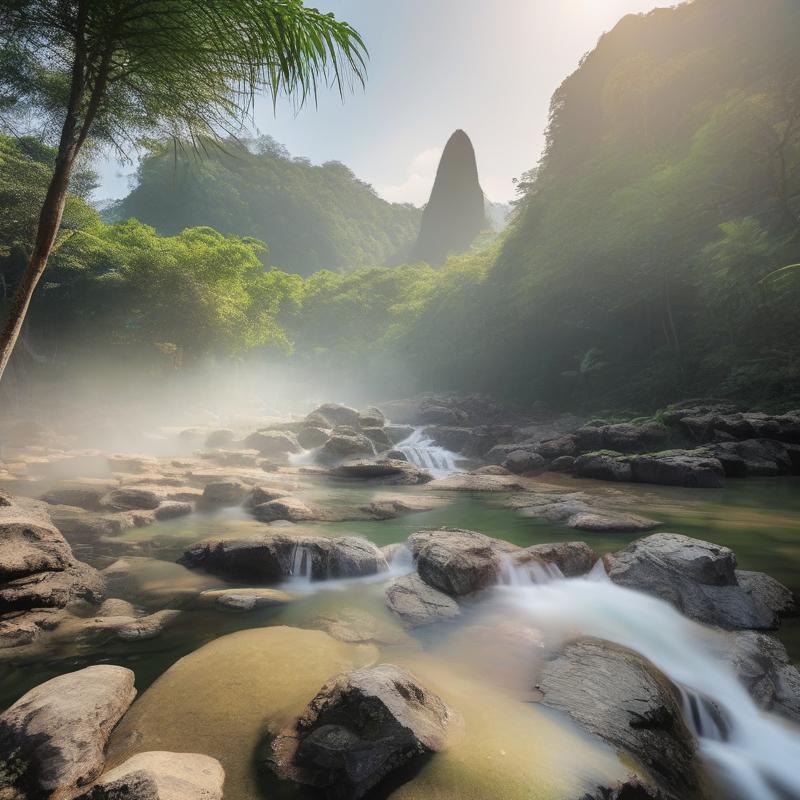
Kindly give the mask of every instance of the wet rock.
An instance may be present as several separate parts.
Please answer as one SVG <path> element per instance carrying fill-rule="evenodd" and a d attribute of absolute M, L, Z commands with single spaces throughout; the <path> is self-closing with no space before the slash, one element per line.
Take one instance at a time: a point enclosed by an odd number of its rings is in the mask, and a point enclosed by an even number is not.
<path fill-rule="evenodd" d="M 0 758 L 7 759 L 15 752 L 28 766 L 22 780 L 31 797 L 61 796 L 89 783 L 100 774 L 105 760 L 104 751 L 110 733 L 135 698 L 133 671 L 117 666 L 94 666 L 56 677 L 34 688 L 15 703 L 0 717 Z"/>
<path fill-rule="evenodd" d="M 748 477 L 771 476 L 790 473 L 793 469 L 793 463 L 786 446 L 777 441 L 752 439 L 751 440 L 714 443 L 703 447 L 702 452 L 720 461 L 727 477 L 741 478 Z"/>
<path fill-rule="evenodd" d="M 725 648 L 721 653 L 731 664 L 738 677 L 760 708 L 776 713 L 795 722 L 800 722 L 800 673 L 792 663 L 782 643 L 774 637 L 753 631 L 731 633 L 725 640 Z"/>
<path fill-rule="evenodd" d="M 306 425 L 298 431 L 297 440 L 301 447 L 305 449 L 313 449 L 321 446 L 329 439 L 330 431 L 316 426 Z"/>
<path fill-rule="evenodd" d="M 663 800 L 663 794 L 649 786 L 636 776 L 629 776 L 626 780 L 616 783 L 612 786 L 598 787 L 593 791 L 582 796 L 579 800 Z"/>
<path fill-rule="evenodd" d="M 319 419 L 323 420 L 328 424 L 324 427 L 333 428 L 338 425 L 346 425 L 355 428 L 359 427 L 359 412 L 352 408 L 341 404 L 331 403 L 327 403 L 320 406 L 310 413 L 306 419 L 315 422 Z"/>
<path fill-rule="evenodd" d="M 570 717 L 574 722 L 628 755 L 641 764 L 669 800 L 686 800 L 698 794 L 698 760 L 692 736 L 683 721 L 679 692 L 665 677 L 639 655 L 602 641 L 585 639 L 567 645 L 554 659 L 545 663 L 538 682 L 543 704 Z"/>
<path fill-rule="evenodd" d="M 50 517 L 55 525 L 66 537 L 85 538 L 95 539 L 100 537 L 115 536 L 132 527 L 134 523 L 127 513 L 101 513 L 89 511 L 75 507 L 54 505 L 49 508 Z"/>
<path fill-rule="evenodd" d="M 701 443 L 715 441 L 719 433 L 727 434 L 735 440 L 758 439 L 771 439 L 792 443 L 800 443 L 800 411 L 794 411 L 779 415 L 773 415 L 757 412 L 720 413 L 718 409 L 711 409 L 704 413 L 688 413 L 677 419 L 677 424 L 696 441 Z"/>
<path fill-rule="evenodd" d="M 233 430 L 227 429 L 217 429 L 208 433 L 205 440 L 205 447 L 210 448 L 226 448 L 232 445 L 235 439 L 235 434 Z"/>
<path fill-rule="evenodd" d="M 631 462 L 633 480 L 637 482 L 682 486 L 689 488 L 721 488 L 724 483 L 724 470 L 720 462 L 715 458 L 696 454 L 691 451 L 666 451 L 662 453 L 636 456 Z"/>
<path fill-rule="evenodd" d="M 598 554 L 588 545 L 583 542 L 577 541 L 573 542 L 545 543 L 518 550 L 512 554 L 513 562 L 517 565 L 524 565 L 531 561 L 549 565 L 555 565 L 565 577 L 574 577 L 586 574 L 592 569 L 599 558 Z"/>
<path fill-rule="evenodd" d="M 581 477 L 609 481 L 632 481 L 632 471 L 630 463 L 620 453 L 601 451 L 587 453 L 577 457 L 574 464 L 574 472 L 576 476 Z"/>
<path fill-rule="evenodd" d="M 219 480 L 207 483 L 204 488 L 201 500 L 203 505 L 209 507 L 232 506 L 241 505 L 249 488 L 243 482 L 236 480 Z"/>
<path fill-rule="evenodd" d="M 215 759 L 201 754 L 152 751 L 137 754 L 103 775 L 91 789 L 79 796 L 76 800 L 222 800 L 225 774 L 221 764 Z"/>
<path fill-rule="evenodd" d="M 178 610 L 166 609 L 135 620 L 118 628 L 116 632 L 119 638 L 126 641 L 132 641 L 152 639 L 160 635 L 166 627 L 172 623 L 182 612 Z"/>
<path fill-rule="evenodd" d="M 445 528 L 441 529 L 421 531 L 411 535 L 406 542 L 414 555 L 419 575 L 429 585 L 451 596 L 460 596 L 474 593 L 498 582 L 503 568 L 502 556 L 503 546 L 499 541 L 476 532 L 460 529 Z"/>
<path fill-rule="evenodd" d="M 505 474 L 467 473 L 457 473 L 432 481 L 429 485 L 429 489 L 443 491 L 457 491 L 504 492 L 521 491 L 531 487 L 525 478 Z"/>
<path fill-rule="evenodd" d="M 113 472 L 134 473 L 144 473 L 157 471 L 159 466 L 158 461 L 150 456 L 126 454 L 116 454 L 108 457 L 108 463 L 109 467 Z"/>
<path fill-rule="evenodd" d="M 133 604 L 126 600 L 118 598 L 107 598 L 101 605 L 94 615 L 97 617 L 136 617 L 137 613 Z"/>
<path fill-rule="evenodd" d="M 523 450 L 521 449 L 512 451 L 503 462 L 503 466 L 511 472 L 515 474 L 522 474 L 539 472 L 544 470 L 546 463 L 545 458 L 541 455 L 533 450 Z"/>
<path fill-rule="evenodd" d="M 394 449 L 387 452 L 386 457 L 389 460 L 394 460 L 408 462 L 409 460 L 405 453 L 399 450 Z"/>
<path fill-rule="evenodd" d="M 387 421 L 385 416 L 381 410 L 373 406 L 371 406 L 358 413 L 358 424 L 362 429 L 367 428 L 383 428 Z"/>
<path fill-rule="evenodd" d="M 280 777 L 326 789 L 329 796 L 356 799 L 362 797 L 394 770 L 425 754 L 438 752 L 446 748 L 450 730 L 457 722 L 457 715 L 437 695 L 427 689 L 410 673 L 394 665 L 380 664 L 336 677 L 323 686 L 295 723 L 282 731 L 273 743 L 268 762 Z"/>
<path fill-rule="evenodd" d="M 260 430 L 251 434 L 244 439 L 243 444 L 245 448 L 257 450 L 262 456 L 284 460 L 291 454 L 300 452 L 301 448 L 296 436 L 291 431 L 267 430 Z"/>
<path fill-rule="evenodd" d="M 770 576 L 761 572 L 740 570 L 736 570 L 736 581 L 745 591 L 753 597 L 756 602 L 762 604 L 782 617 L 794 615 L 798 612 L 797 598 L 791 590 Z"/>
<path fill-rule="evenodd" d="M 388 586 L 385 592 L 386 605 L 391 611 L 400 617 L 406 627 L 413 628 L 450 620 L 460 615 L 460 608 L 454 599 L 432 587 L 414 573 L 393 580 Z"/>
<path fill-rule="evenodd" d="M 262 583 L 276 582 L 291 575 L 308 573 L 314 580 L 370 575 L 387 570 L 388 566 L 379 549 L 367 540 L 351 536 L 334 538 L 310 536 L 295 536 L 279 533 L 266 533 L 246 539 L 223 539 L 200 542 L 187 549 L 179 562 L 190 567 L 197 567 L 227 577 Z"/>
<path fill-rule="evenodd" d="M 360 432 L 372 441 L 378 451 L 385 451 L 391 449 L 394 443 L 385 431 L 381 428 L 376 428 L 362 427 Z"/>
<path fill-rule="evenodd" d="M 539 443 L 535 446 L 535 450 L 547 461 L 554 461 L 559 458 L 566 456 L 570 457 L 576 455 L 577 451 L 576 437 L 573 435 L 565 435 L 546 440 Z"/>
<path fill-rule="evenodd" d="M 82 479 L 62 482 L 42 495 L 40 499 L 49 504 L 77 507 L 87 510 L 101 510 L 101 499 L 111 490 L 117 486 L 116 482 L 94 479 Z"/>
<path fill-rule="evenodd" d="M 663 424 L 656 422 L 647 422 L 640 424 L 628 423 L 589 425 L 583 426 L 577 430 L 575 436 L 577 447 L 581 451 L 602 449 L 624 453 L 644 453 L 663 448 L 669 441 L 669 431 Z"/>
<path fill-rule="evenodd" d="M 410 425 L 406 425 L 390 424 L 391 425 L 386 425 L 384 429 L 394 445 L 398 444 L 410 437 L 414 432 L 414 427 Z"/>
<path fill-rule="evenodd" d="M 209 601 L 222 608 L 234 611 L 248 611 L 264 607 L 286 604 L 293 599 L 292 595 L 281 590 L 261 587 L 253 588 L 210 590 L 202 592 L 199 597 L 200 602 Z"/>
<path fill-rule="evenodd" d="M 406 461 L 388 459 L 377 461 L 361 459 L 344 462 L 333 468 L 330 474 L 336 477 L 378 481 L 384 483 L 397 485 L 402 484 L 413 485 L 427 483 L 434 479 L 430 473 Z"/>
<path fill-rule="evenodd" d="M 277 499 L 262 503 L 252 507 L 251 512 L 256 519 L 263 522 L 274 522 L 280 520 L 287 520 L 291 522 L 297 522 L 313 520 L 320 517 L 319 511 L 312 508 L 299 499 L 287 496 L 282 496 Z"/>
<path fill-rule="evenodd" d="M 396 644 L 406 640 L 406 634 L 369 613 L 357 608 L 343 608 L 329 614 L 321 615 L 314 620 L 314 624 L 320 626 L 331 636 L 339 641 L 353 643 L 374 642 L 384 644 Z"/>
<path fill-rule="evenodd" d="M 424 429 L 424 435 L 428 437 L 436 444 L 452 452 L 458 453 L 462 451 L 466 448 L 473 436 L 473 429 L 466 427 L 438 426 L 429 426 Z"/>
<path fill-rule="evenodd" d="M 105 508 L 115 511 L 148 510 L 156 509 L 162 500 L 154 491 L 133 487 L 122 487 L 111 491 L 102 498 L 101 505 Z"/>
<path fill-rule="evenodd" d="M 169 501 L 161 503 L 154 513 L 155 519 L 162 521 L 172 519 L 191 514 L 193 510 L 192 504 L 187 502 Z"/>
<path fill-rule="evenodd" d="M 446 501 L 439 498 L 405 495 L 394 497 L 378 497 L 368 504 L 361 507 L 361 510 L 371 517 L 377 519 L 392 519 L 405 514 L 427 511 L 446 505 Z"/>
<path fill-rule="evenodd" d="M 372 441 L 361 433 L 345 434 L 334 433 L 320 449 L 315 457 L 319 464 L 332 465 L 356 457 L 371 457 L 376 455 L 376 448 Z"/>
<path fill-rule="evenodd" d="M 656 596 L 670 603 L 687 616 L 698 621 L 728 629 L 772 629 L 778 626 L 779 610 L 769 607 L 758 593 L 739 585 L 735 569 L 736 561 L 733 552 L 725 547 L 673 533 L 657 533 L 635 541 L 612 557 L 608 573 L 611 580 L 620 585 Z"/>
<path fill-rule="evenodd" d="M 247 508 L 251 509 L 259 505 L 288 496 L 288 490 L 279 488 L 257 486 L 252 488 L 246 496 L 243 505 Z"/>
<path fill-rule="evenodd" d="M 643 532 L 651 530 L 659 526 L 659 522 L 638 515 L 605 510 L 596 512 L 590 511 L 576 513 L 568 518 L 566 527 L 589 532 L 608 532 L 612 531 L 629 532 Z"/>
<path fill-rule="evenodd" d="M 571 472 L 573 471 L 576 459 L 572 456 L 564 455 L 554 459 L 548 466 L 548 470 L 555 472 Z"/>
<path fill-rule="evenodd" d="M 57 628 L 68 617 L 67 613 L 59 609 L 37 609 L 30 611 L 24 611 L 8 612 L 0 615 L 0 650 L 24 646 L 35 642 L 43 632 L 48 632 Z"/>

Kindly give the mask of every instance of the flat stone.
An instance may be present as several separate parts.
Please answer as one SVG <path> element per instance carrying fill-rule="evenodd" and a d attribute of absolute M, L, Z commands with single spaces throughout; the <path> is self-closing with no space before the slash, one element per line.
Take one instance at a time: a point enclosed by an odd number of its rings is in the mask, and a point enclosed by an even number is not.
<path fill-rule="evenodd" d="M 182 612 L 178 610 L 166 609 L 137 619 L 117 629 L 116 633 L 119 638 L 126 641 L 135 641 L 155 638 L 160 635 L 167 626 L 173 622 Z"/>
<path fill-rule="evenodd" d="M 248 611 L 269 606 L 282 605 L 295 599 L 290 593 L 277 589 L 261 587 L 253 588 L 210 590 L 202 592 L 199 596 L 200 601 L 211 601 L 221 608 L 234 611 Z"/>
<path fill-rule="evenodd" d="M 188 502 L 167 501 L 161 503 L 154 513 L 155 519 L 161 521 L 173 519 L 191 514 L 193 510 L 192 504 Z"/>
<path fill-rule="evenodd" d="M 589 532 L 607 532 L 611 531 L 630 532 L 643 532 L 651 530 L 659 526 L 659 522 L 637 515 L 603 510 L 594 512 L 580 512 L 569 517 L 566 523 L 568 527 Z"/>
<path fill-rule="evenodd" d="M 450 620 L 460 615 L 460 608 L 454 599 L 429 585 L 417 574 L 413 573 L 393 580 L 385 591 L 386 606 L 401 618 L 406 627 L 413 628 Z"/>

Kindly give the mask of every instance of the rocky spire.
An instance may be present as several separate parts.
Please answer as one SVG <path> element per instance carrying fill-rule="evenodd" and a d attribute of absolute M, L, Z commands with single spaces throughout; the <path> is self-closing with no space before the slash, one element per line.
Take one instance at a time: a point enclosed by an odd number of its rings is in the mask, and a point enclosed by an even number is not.
<path fill-rule="evenodd" d="M 478 233 L 487 226 L 484 205 L 484 196 L 479 182 L 475 154 L 471 141 L 463 130 L 458 129 L 450 137 L 443 151 L 430 197 L 423 213 L 420 230 L 414 252 L 415 258 L 436 265 L 443 263 L 448 253 L 466 250 Z"/>

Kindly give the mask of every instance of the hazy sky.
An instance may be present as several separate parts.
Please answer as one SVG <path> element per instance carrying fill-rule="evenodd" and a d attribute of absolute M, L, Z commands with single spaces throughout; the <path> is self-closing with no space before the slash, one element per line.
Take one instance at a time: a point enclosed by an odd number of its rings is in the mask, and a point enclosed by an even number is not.
<path fill-rule="evenodd" d="M 623 15 L 648 11 L 657 6 L 674 4 L 660 0 L 308 0 L 308 4 L 331 11 L 360 30 L 370 51 L 367 88 L 347 97 L 343 105 L 334 92 L 321 94 L 318 107 L 310 105 L 295 115 L 290 102 L 279 103 L 276 116 L 267 100 L 258 104 L 255 122 L 258 132 L 270 134 L 297 156 L 306 156 L 316 163 L 334 159 L 344 162 L 388 200 L 423 204 L 427 199 L 442 146 L 455 128 L 464 128 L 475 145 L 482 187 L 490 200 L 507 201 L 514 196 L 512 179 L 536 164 L 541 150 L 550 97 L 562 80 L 577 67 L 579 59 Z M 101 165 L 102 185 L 96 194 L 100 198 L 126 195 L 131 168 L 110 162 Z"/>

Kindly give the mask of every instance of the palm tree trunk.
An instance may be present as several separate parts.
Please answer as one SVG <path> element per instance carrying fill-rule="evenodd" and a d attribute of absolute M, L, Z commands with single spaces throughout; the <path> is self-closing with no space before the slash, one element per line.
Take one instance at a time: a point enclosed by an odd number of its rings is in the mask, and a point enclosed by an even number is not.
<path fill-rule="evenodd" d="M 71 158 L 58 154 L 54 172 L 42 208 L 31 255 L 13 300 L 5 327 L 0 338 L 0 381 L 6 369 L 23 326 L 36 287 L 44 271 L 59 229 L 67 195 L 69 180 L 73 162 Z"/>

